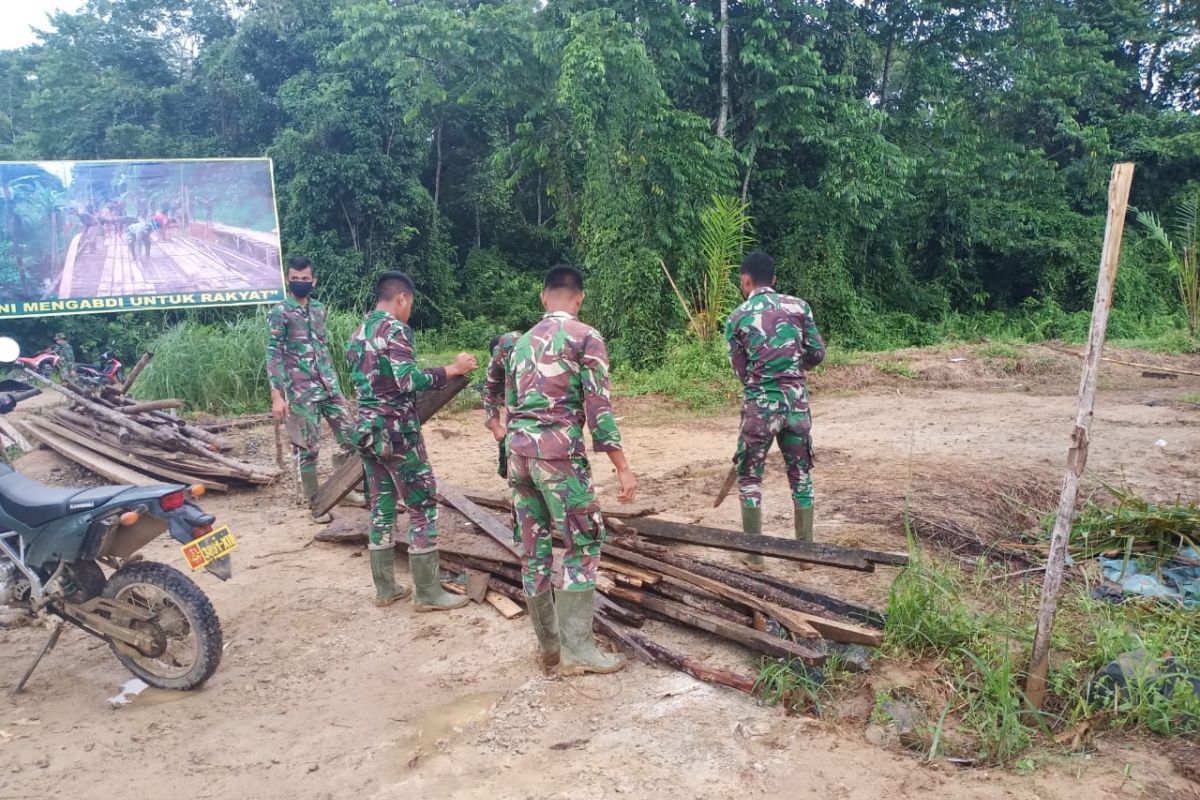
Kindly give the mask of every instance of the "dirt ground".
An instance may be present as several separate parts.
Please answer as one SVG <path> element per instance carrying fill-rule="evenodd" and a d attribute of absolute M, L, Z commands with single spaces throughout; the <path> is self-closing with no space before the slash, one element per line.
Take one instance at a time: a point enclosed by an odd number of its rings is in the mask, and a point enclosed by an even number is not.
<path fill-rule="evenodd" d="M 225 585 L 204 573 L 197 579 L 221 615 L 227 645 L 220 670 L 204 689 L 187 695 L 148 690 L 120 710 L 106 702 L 130 677 L 99 642 L 69 631 L 20 697 L 0 699 L 0 798 L 131 798 L 464 798 L 773 797 L 855 799 L 945 797 L 1007 798 L 1147 797 L 1200 799 L 1200 786 L 1183 777 L 1155 743 L 1109 737 L 1085 755 L 1053 756 L 1031 774 L 932 764 L 867 743 L 861 720 L 790 718 L 739 693 L 703 684 L 677 672 L 636 664 L 616 675 L 547 682 L 533 667 L 534 636 L 525 618 L 507 622 L 486 604 L 446 615 L 416 615 L 408 605 L 374 609 L 367 563 L 357 548 L 307 543 L 318 529 L 282 488 L 207 497 L 203 503 L 241 538 L 233 580 Z M 1030 374 L 998 374 L 975 357 L 946 350 L 909 354 L 915 379 L 870 375 L 857 366 L 822 376 L 814 402 L 819 541 L 897 550 L 905 545 L 899 524 L 881 524 L 876 509 L 957 481 L 993 482 L 1024 476 L 1056 486 L 1074 411 L 1078 360 L 1041 354 Z M 1097 405 L 1089 470 L 1094 479 L 1123 480 L 1152 497 L 1195 497 L 1200 468 L 1200 411 L 1178 401 L 1200 391 L 1200 379 L 1144 380 L 1137 370 L 1109 367 Z M 737 503 L 709 507 L 732 454 L 737 427 L 736 409 L 696 418 L 655 399 L 617 400 L 631 463 L 640 477 L 642 494 L 672 518 L 737 528 Z M 494 449 L 477 412 L 437 419 L 427 426 L 427 441 L 438 478 L 463 487 L 499 491 Z M 870 575 L 820 568 L 805 573 L 775 561 L 770 572 L 852 598 L 881 604 L 895 572 L 884 568 Z M 43 641 L 42 631 L 0 629 L 0 685 L 12 685 Z M 694 657 L 754 670 L 751 659 L 706 636 L 661 630 L 650 629 Z M 767 530 L 788 531 L 790 512 L 781 462 L 771 458 L 765 492 Z M 28 476 L 56 484 L 80 479 L 78 468 L 38 451 L 18 464 Z M 185 568 L 177 547 L 160 539 L 145 556 Z M 595 464 L 603 500 L 615 496 L 615 478 L 606 463 Z M 268 429 L 251 432 L 248 450 L 269 460 Z M 465 524 L 447 513 L 444 526 Z"/>

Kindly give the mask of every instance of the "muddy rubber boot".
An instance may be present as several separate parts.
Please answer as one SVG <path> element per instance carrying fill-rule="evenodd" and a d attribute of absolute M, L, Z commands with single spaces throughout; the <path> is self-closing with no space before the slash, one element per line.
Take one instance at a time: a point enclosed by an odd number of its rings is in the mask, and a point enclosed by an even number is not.
<path fill-rule="evenodd" d="M 421 612 L 451 610 L 463 607 L 469 602 L 469 598 L 447 592 L 441 586 L 439 573 L 440 557 L 439 551 L 434 550 L 426 553 L 409 553 L 409 563 L 415 586 L 414 610 Z"/>
<path fill-rule="evenodd" d="M 410 588 L 396 585 L 394 568 L 395 560 L 395 550 L 393 544 L 377 547 L 369 546 L 369 553 L 372 576 L 376 591 L 374 605 L 378 607 L 385 607 L 407 597 L 412 593 Z"/>
<path fill-rule="evenodd" d="M 751 535 L 762 535 L 762 509 L 758 506 L 741 506 L 743 533 Z M 761 572 L 765 569 L 763 555 L 751 553 L 741 555 L 740 559 L 747 568 L 756 572 Z"/>
<path fill-rule="evenodd" d="M 596 647 L 593 631 L 593 614 L 594 588 L 580 591 L 554 591 L 554 604 L 557 610 L 561 642 L 561 655 L 558 670 L 560 676 L 568 676 L 595 673 L 605 674 L 620 671 L 627 661 L 623 655 L 604 653 Z"/>
<path fill-rule="evenodd" d="M 813 543 L 813 530 L 814 510 L 811 506 L 807 508 L 794 507 L 794 521 L 795 537 L 798 541 Z M 814 565 L 799 561 L 796 565 L 800 570 L 811 570 Z"/>
<path fill-rule="evenodd" d="M 306 500 L 311 509 L 317 495 L 319 486 L 318 477 L 315 470 L 301 470 L 300 475 L 302 487 Z M 310 512 L 311 519 L 318 524 L 329 524 L 333 519 L 331 515 L 327 513 L 319 515 Z"/>
<path fill-rule="evenodd" d="M 558 619 L 552 591 L 548 590 L 527 598 L 527 610 L 535 631 L 539 646 L 539 663 L 544 675 L 549 676 L 555 675 L 560 662 L 561 648 Z"/>

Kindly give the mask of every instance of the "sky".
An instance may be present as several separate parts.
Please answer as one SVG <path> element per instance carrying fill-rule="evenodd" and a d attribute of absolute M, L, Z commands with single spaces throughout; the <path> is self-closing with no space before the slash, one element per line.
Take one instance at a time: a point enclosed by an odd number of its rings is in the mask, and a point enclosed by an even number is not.
<path fill-rule="evenodd" d="M 47 14 L 56 11 L 76 11 L 82 4 L 82 0 L 0 0 L 0 5 L 3 5 L 3 24 L 0 24 L 0 49 L 16 48 L 34 43 L 36 38 L 31 25 L 45 30 L 48 26 Z"/>

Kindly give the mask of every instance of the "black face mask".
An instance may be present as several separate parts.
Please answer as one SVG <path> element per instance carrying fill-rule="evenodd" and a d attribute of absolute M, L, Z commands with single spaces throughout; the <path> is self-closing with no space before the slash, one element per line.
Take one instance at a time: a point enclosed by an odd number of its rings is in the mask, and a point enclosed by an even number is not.
<path fill-rule="evenodd" d="M 289 292 L 296 297 L 302 299 L 308 297 L 314 289 L 313 283 L 300 281 L 289 281 L 288 286 Z"/>

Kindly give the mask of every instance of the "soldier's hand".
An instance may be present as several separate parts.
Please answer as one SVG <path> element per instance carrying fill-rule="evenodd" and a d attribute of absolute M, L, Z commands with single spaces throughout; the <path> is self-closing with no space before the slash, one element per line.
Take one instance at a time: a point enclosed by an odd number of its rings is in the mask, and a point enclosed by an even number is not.
<path fill-rule="evenodd" d="M 625 504 L 633 501 L 635 497 L 637 489 L 637 481 L 631 469 L 618 471 L 618 478 L 620 486 L 620 490 L 618 494 L 618 502 Z"/>
<path fill-rule="evenodd" d="M 272 409 L 271 414 L 274 419 L 283 420 L 287 414 L 287 404 L 283 397 L 277 394 L 273 394 L 272 399 Z"/>
<path fill-rule="evenodd" d="M 505 433 L 504 425 L 500 421 L 498 417 L 493 417 L 488 419 L 485 425 L 497 441 L 503 440 Z"/>
<path fill-rule="evenodd" d="M 472 372 L 477 366 L 477 360 L 472 354 L 464 352 L 458 355 L 453 363 L 446 368 L 447 375 L 452 377 L 457 376 L 466 375 Z"/>

